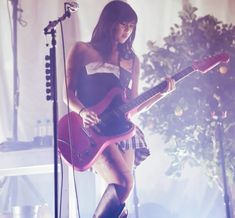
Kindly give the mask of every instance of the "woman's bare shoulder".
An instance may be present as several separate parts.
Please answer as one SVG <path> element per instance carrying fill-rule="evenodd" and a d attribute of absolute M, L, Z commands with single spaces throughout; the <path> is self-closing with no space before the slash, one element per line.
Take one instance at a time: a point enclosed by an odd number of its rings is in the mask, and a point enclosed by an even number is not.
<path fill-rule="evenodd" d="M 90 43 L 86 42 L 78 41 L 74 43 L 71 48 L 72 51 L 76 51 L 78 53 L 83 53 L 90 49 L 91 45 L 90 47 Z"/>

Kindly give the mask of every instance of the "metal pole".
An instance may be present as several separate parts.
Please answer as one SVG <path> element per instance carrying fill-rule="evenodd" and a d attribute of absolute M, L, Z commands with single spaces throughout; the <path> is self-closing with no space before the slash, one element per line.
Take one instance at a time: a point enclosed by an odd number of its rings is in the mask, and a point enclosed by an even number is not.
<path fill-rule="evenodd" d="M 230 208 L 230 201 L 228 191 L 228 187 L 226 173 L 226 167 L 224 149 L 223 138 L 224 134 L 223 125 L 223 119 L 226 118 L 226 112 L 218 111 L 217 111 L 213 113 L 213 117 L 216 121 L 217 127 L 216 129 L 219 143 L 219 156 L 221 163 L 221 169 L 223 185 L 224 195 L 225 210 L 226 214 L 226 218 L 233 218 L 231 217 Z"/>
<path fill-rule="evenodd" d="M 19 97 L 19 82 L 18 65 L 17 52 L 18 54 L 17 43 L 17 24 L 18 6 L 18 0 L 12 0 L 13 12 L 12 19 L 13 17 L 13 40 L 12 44 L 13 56 L 13 121 L 12 125 L 13 131 L 12 135 L 13 141 L 17 141 L 18 139 L 18 115 Z"/>
<path fill-rule="evenodd" d="M 139 218 L 139 201 L 137 191 L 137 184 L 136 179 L 135 168 L 133 171 L 134 185 L 133 194 L 134 208 L 135 214 L 135 218 Z"/>

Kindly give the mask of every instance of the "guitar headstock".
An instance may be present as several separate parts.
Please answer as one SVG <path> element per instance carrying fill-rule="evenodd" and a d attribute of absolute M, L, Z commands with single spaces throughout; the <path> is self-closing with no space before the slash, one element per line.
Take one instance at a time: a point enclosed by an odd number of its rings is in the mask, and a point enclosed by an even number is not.
<path fill-rule="evenodd" d="M 229 55 L 225 52 L 223 52 L 218 54 L 202 59 L 204 60 L 202 60 L 193 62 L 192 67 L 195 69 L 193 70 L 197 70 L 203 73 L 207 73 L 208 71 L 212 69 L 218 65 L 222 63 L 228 63 L 230 59 Z"/>

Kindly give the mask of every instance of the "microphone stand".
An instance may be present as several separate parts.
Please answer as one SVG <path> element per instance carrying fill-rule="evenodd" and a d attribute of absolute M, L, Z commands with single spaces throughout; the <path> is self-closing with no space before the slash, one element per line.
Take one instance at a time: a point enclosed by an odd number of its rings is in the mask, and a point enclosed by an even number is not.
<path fill-rule="evenodd" d="M 233 218 L 231 217 L 230 208 L 230 201 L 228 191 L 228 187 L 226 173 L 225 160 L 224 151 L 223 138 L 224 134 L 223 121 L 226 117 L 227 116 L 227 112 L 225 111 L 221 111 L 217 109 L 217 110 L 213 112 L 212 113 L 212 117 L 216 122 L 216 130 L 218 138 L 219 144 L 219 156 L 221 163 L 221 168 L 223 183 L 224 195 L 224 199 L 226 214 L 226 218 Z"/>
<path fill-rule="evenodd" d="M 135 214 L 135 218 L 139 218 L 139 201 L 137 191 L 137 187 L 136 176 L 135 171 L 136 169 L 133 170 L 134 185 L 133 196 L 134 208 Z"/>
<path fill-rule="evenodd" d="M 53 132 L 54 138 L 53 136 L 54 144 L 54 218 L 58 218 L 58 148 L 57 139 L 58 133 L 57 129 L 58 119 L 58 111 L 57 92 L 56 59 L 56 32 L 55 28 L 58 23 L 66 19 L 66 18 L 71 16 L 70 10 L 66 10 L 63 16 L 58 18 L 57 20 L 51 21 L 49 23 L 44 29 L 44 34 L 47 35 L 51 35 L 51 43 L 50 54 L 45 56 L 46 63 L 45 68 L 46 66 L 46 81 L 47 79 L 46 86 L 46 94 L 47 94 L 46 98 L 48 101 L 51 100 L 53 101 Z"/>

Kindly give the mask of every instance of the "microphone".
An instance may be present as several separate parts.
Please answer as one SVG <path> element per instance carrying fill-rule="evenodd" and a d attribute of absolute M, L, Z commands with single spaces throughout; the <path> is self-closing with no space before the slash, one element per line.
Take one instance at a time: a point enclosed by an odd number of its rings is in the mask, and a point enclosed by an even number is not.
<path fill-rule="evenodd" d="M 77 11 L 79 7 L 78 3 L 73 1 L 69 2 L 71 1 L 67 2 L 66 3 L 65 1 L 64 6 L 65 11 L 70 11 L 68 12 L 73 13 Z"/>

